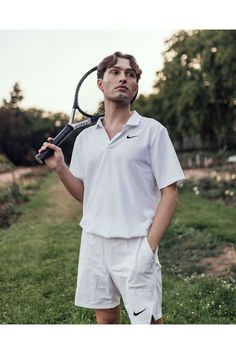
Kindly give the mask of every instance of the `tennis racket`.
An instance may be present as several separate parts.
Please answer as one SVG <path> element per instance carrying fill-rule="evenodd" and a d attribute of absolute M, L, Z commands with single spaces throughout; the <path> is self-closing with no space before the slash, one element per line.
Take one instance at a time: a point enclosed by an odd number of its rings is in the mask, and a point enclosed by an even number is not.
<path fill-rule="evenodd" d="M 103 108 L 103 94 L 97 86 L 97 66 L 88 71 L 81 79 L 78 84 L 76 88 L 72 110 L 69 122 L 58 134 L 51 142 L 57 146 L 60 146 L 63 141 L 68 137 L 76 130 L 80 129 L 82 130 L 86 127 L 96 123 L 99 118 L 104 115 Z M 48 148 L 35 156 L 36 161 L 43 164 L 47 158 L 53 155 L 53 150 Z"/>

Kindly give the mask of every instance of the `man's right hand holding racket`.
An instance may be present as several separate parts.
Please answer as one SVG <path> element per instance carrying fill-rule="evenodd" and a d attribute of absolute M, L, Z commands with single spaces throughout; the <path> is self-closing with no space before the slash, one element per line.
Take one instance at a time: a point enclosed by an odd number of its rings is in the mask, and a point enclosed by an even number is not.
<path fill-rule="evenodd" d="M 64 156 L 61 148 L 52 143 L 53 138 L 48 138 L 48 142 L 44 142 L 39 150 L 39 154 L 40 153 L 48 149 L 53 150 L 53 154 L 45 160 L 46 165 L 57 174 L 60 179 L 66 188 L 69 192 L 74 198 L 82 203 L 83 202 L 84 186 L 82 181 L 74 176 L 70 171 L 64 160 Z"/>
<path fill-rule="evenodd" d="M 40 149 L 37 151 L 40 153 L 49 149 L 53 150 L 53 154 L 45 160 L 46 165 L 52 170 L 56 172 L 57 173 L 60 168 L 62 168 L 65 163 L 63 154 L 61 148 L 53 144 L 53 138 L 49 137 L 47 142 L 44 142 Z"/>

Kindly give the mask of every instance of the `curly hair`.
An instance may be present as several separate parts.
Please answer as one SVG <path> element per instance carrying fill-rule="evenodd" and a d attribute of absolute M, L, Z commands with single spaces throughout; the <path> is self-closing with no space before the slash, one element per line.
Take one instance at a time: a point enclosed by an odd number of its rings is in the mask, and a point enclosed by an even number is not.
<path fill-rule="evenodd" d="M 98 79 L 103 79 L 104 74 L 108 67 L 109 68 L 110 68 L 116 64 L 118 58 L 124 58 L 129 60 L 131 68 L 133 69 L 135 73 L 137 78 L 137 83 L 141 77 L 142 71 L 136 61 L 135 57 L 129 54 L 122 54 L 122 53 L 118 51 L 113 54 L 106 57 L 100 62 L 97 68 L 97 75 Z"/>

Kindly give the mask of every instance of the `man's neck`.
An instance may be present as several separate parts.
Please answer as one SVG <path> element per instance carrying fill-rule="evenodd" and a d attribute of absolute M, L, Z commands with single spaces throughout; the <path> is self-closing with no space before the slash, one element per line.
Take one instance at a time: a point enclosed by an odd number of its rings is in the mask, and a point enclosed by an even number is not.
<path fill-rule="evenodd" d="M 124 126 L 132 114 L 133 113 L 130 109 L 130 105 L 123 105 L 119 104 L 109 104 L 105 105 L 105 113 L 103 123 L 104 126 Z"/>

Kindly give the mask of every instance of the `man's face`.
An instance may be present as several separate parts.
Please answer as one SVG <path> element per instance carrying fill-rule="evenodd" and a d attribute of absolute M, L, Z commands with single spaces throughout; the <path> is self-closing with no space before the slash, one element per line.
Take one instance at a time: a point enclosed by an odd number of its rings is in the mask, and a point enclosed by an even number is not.
<path fill-rule="evenodd" d="M 127 103 L 131 102 L 137 91 L 138 87 L 137 78 L 135 72 L 131 67 L 128 59 L 122 58 L 118 58 L 116 64 L 112 67 L 107 69 L 104 74 L 103 79 L 98 79 L 98 87 L 103 91 L 105 99 L 114 101 Z"/>

